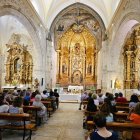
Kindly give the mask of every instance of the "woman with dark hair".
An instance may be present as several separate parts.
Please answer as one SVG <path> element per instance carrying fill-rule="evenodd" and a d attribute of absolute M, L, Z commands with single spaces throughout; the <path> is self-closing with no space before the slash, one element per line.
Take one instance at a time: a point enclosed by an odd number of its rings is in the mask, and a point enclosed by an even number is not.
<path fill-rule="evenodd" d="M 30 99 L 32 102 L 35 101 L 35 96 L 38 94 L 36 92 L 32 92 Z"/>
<path fill-rule="evenodd" d="M 118 100 L 119 94 L 118 93 L 113 94 L 116 96 L 114 98 L 116 102 L 117 98 Z"/>
<path fill-rule="evenodd" d="M 14 100 L 13 105 L 11 105 L 9 109 L 9 113 L 18 113 L 19 114 L 24 113 L 23 110 L 22 106 L 23 100 L 21 97 L 16 97 Z"/>
<path fill-rule="evenodd" d="M 137 103 L 136 107 L 134 108 L 134 112 L 132 113 L 131 114 L 129 119 L 132 121 L 134 122 L 132 123 L 139 124 L 140 124 L 140 103 Z M 133 130 L 132 136 L 132 140 L 140 140 L 140 131 L 136 131 L 135 133 Z"/>
<path fill-rule="evenodd" d="M 123 95 L 120 91 L 118 97 L 116 100 L 116 102 L 120 102 L 125 103 L 127 102 L 127 100 L 124 96 L 123 98 Z"/>
<path fill-rule="evenodd" d="M 85 110 L 92 112 L 96 112 L 97 111 L 97 107 L 94 103 L 94 102 L 93 98 L 89 98 L 88 101 L 87 105 L 87 109 Z"/>
<path fill-rule="evenodd" d="M 100 111 L 104 116 L 106 118 L 106 122 L 113 122 L 114 121 L 113 116 L 114 115 L 110 112 L 110 108 L 108 104 L 106 103 L 102 104 L 102 106 L 100 107 Z"/>
<path fill-rule="evenodd" d="M 114 100 L 113 99 L 112 95 L 110 95 L 110 97 L 104 99 L 104 102 L 108 104 L 110 109 L 110 111 L 113 115 L 116 111 L 117 112 Z"/>
<path fill-rule="evenodd" d="M 91 133 L 90 140 L 118 140 L 118 136 L 117 135 L 115 132 L 111 132 L 106 129 L 106 118 L 100 113 L 99 113 L 95 115 L 93 119 L 96 126 L 97 130 Z"/>
<path fill-rule="evenodd" d="M 4 96 L 0 95 L 0 113 L 7 113 L 9 109 L 9 106 L 8 105 L 4 103 Z M 0 125 L 1 125 L 8 123 L 4 120 L 0 120 Z"/>
<path fill-rule="evenodd" d="M 134 108 L 137 104 L 139 101 L 138 97 L 136 97 L 138 96 L 134 94 L 132 95 L 131 96 L 129 104 L 129 108 Z"/>
<path fill-rule="evenodd" d="M 19 97 L 15 97 L 13 104 L 14 105 L 11 105 L 9 109 L 9 113 L 21 114 L 24 113 L 23 110 L 22 106 L 23 100 L 22 98 L 18 96 Z M 17 126 L 22 125 L 23 125 L 23 122 L 17 122 L 13 121 L 12 124 L 13 125 L 19 125 Z"/>

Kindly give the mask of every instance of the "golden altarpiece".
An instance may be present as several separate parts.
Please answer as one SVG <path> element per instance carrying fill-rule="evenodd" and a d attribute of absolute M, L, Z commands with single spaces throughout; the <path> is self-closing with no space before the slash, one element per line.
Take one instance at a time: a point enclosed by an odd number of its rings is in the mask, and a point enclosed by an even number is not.
<path fill-rule="evenodd" d="M 96 50 L 96 42 L 95 38 L 90 32 L 84 25 L 80 25 L 74 24 L 65 32 L 59 40 L 57 44 L 57 68 L 57 84 L 58 82 L 61 86 L 76 85 L 83 85 L 83 86 L 96 84 L 96 78 L 97 80 L 96 73 L 97 51 Z"/>
<path fill-rule="evenodd" d="M 140 27 L 137 27 L 131 34 L 129 38 L 127 38 L 124 48 L 124 53 L 123 51 L 124 59 L 124 88 L 127 89 L 135 89 L 140 88 L 140 82 L 139 84 L 140 80 Z"/>
<path fill-rule="evenodd" d="M 17 86 L 18 85 L 22 85 L 20 84 L 25 85 L 32 84 L 32 80 L 33 64 L 32 57 L 28 51 L 27 50 L 27 46 L 21 45 L 15 42 L 16 43 L 10 44 L 12 45 L 7 44 L 8 52 L 7 50 L 8 54 L 6 64 L 6 72 L 5 83 L 11 85 Z"/>

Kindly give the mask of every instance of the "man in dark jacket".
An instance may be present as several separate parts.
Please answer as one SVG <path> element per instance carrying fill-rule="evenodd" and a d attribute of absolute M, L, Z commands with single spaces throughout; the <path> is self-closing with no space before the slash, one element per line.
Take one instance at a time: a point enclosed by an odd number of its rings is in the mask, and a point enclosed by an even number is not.
<path fill-rule="evenodd" d="M 56 98 L 56 106 L 58 109 L 59 103 L 59 95 L 56 88 L 55 90 L 54 88 L 54 95 Z"/>

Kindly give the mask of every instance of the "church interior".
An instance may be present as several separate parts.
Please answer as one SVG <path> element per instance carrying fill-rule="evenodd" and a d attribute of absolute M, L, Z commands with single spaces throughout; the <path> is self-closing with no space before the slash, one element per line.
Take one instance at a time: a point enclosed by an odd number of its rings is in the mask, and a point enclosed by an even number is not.
<path fill-rule="evenodd" d="M 140 106 L 139 102 L 140 98 L 140 12 L 140 0 L 0 0 L 0 140 L 11 140 L 13 139 L 18 140 L 22 139 L 37 140 L 41 139 L 44 140 L 90 140 L 115 137 L 113 140 L 125 140 L 129 139 L 136 140 L 140 140 L 138 133 L 140 133 Z M 105 125 L 103 122 L 103 128 L 99 127 L 97 122 L 96 117 L 102 121 L 101 117 L 105 118 Z M 29 138 L 24 131 L 29 130 Z M 97 133 L 94 131 L 95 125 L 98 129 Z M 111 132 L 109 130 L 114 131 L 118 136 Z M 109 121 L 112 115 L 113 121 Z M 10 121 L 10 125 L 6 123 Z M 19 128 L 21 131 L 17 132 Z M 14 112 L 16 115 L 12 115 Z"/>

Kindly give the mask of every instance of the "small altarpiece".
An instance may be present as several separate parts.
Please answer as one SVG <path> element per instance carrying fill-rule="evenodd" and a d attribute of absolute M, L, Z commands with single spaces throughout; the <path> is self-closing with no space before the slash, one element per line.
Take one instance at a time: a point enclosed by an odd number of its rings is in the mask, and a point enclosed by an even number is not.
<path fill-rule="evenodd" d="M 123 57 L 124 55 L 124 88 L 127 89 L 136 89 L 140 90 L 140 26 L 137 26 L 129 36 L 126 41 L 126 42 L 124 46 Z"/>
<path fill-rule="evenodd" d="M 15 42 L 14 43 L 6 45 L 8 49 L 8 53 L 7 60 L 5 66 L 6 64 L 6 72 L 5 83 L 11 85 L 16 86 L 23 85 L 27 85 L 32 84 L 32 79 L 33 79 L 32 75 L 33 71 L 33 62 L 32 57 L 28 51 L 27 50 L 27 46 L 21 45 Z"/>

